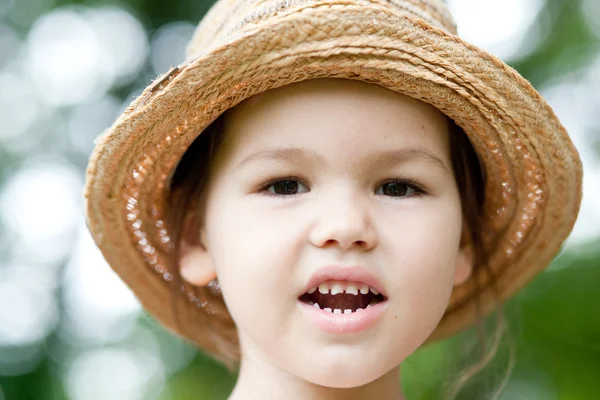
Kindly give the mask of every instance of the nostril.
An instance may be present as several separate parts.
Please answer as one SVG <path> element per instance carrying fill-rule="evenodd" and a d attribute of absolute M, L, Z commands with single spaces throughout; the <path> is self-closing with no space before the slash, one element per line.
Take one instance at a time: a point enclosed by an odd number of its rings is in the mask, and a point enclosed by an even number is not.
<path fill-rule="evenodd" d="M 341 246 L 345 248 L 353 247 L 354 246 L 364 248 L 362 247 L 367 247 L 367 242 L 362 240 L 359 240 L 350 242 L 346 242 L 333 239 L 330 239 L 323 243 L 323 247 L 336 246 Z"/>

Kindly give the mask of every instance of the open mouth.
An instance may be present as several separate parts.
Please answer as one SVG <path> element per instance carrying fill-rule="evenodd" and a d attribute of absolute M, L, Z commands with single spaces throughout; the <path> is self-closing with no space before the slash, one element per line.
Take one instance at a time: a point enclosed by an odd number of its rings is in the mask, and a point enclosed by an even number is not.
<path fill-rule="evenodd" d="M 361 311 L 387 300 L 387 297 L 365 284 L 340 281 L 329 281 L 321 283 L 318 287 L 312 288 L 297 299 L 314 307 L 332 313 L 339 314 L 343 313 L 348 314 Z"/>

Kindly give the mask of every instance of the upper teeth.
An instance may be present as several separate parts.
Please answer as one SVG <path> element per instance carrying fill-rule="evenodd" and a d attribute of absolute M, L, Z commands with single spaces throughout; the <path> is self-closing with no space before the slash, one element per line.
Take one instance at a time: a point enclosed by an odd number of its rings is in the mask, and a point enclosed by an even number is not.
<path fill-rule="evenodd" d="M 369 290 L 376 295 L 380 294 L 377 290 L 365 284 L 358 284 L 346 282 L 322 282 L 318 287 L 314 287 L 308 290 L 309 295 L 313 293 L 318 289 L 321 294 L 325 294 L 329 293 L 332 295 L 343 293 L 358 295 L 359 290 L 361 294 L 368 294 Z"/>

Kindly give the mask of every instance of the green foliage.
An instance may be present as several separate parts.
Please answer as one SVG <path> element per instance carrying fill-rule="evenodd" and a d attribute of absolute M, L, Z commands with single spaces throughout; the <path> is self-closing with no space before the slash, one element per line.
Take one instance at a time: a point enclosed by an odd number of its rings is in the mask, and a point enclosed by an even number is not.
<path fill-rule="evenodd" d="M 541 34 L 544 38 L 538 48 L 525 58 L 511 63 L 513 67 L 537 88 L 569 72 L 574 71 L 590 62 L 598 51 L 600 46 L 598 38 L 590 29 L 588 24 L 584 21 L 581 9 L 581 0 L 568 1 L 560 0 L 547 0 L 546 8 L 539 16 L 537 22 L 532 28 L 532 33 Z"/>

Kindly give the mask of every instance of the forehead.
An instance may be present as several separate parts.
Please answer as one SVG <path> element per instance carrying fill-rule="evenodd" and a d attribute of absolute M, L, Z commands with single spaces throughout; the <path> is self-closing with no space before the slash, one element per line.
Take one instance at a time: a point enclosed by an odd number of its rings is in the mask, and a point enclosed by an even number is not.
<path fill-rule="evenodd" d="M 443 158 L 448 156 L 448 120 L 440 111 L 421 101 L 396 93 L 377 85 L 346 79 L 319 79 L 305 81 L 277 88 L 249 98 L 228 112 L 225 119 L 225 134 L 224 147 L 234 154 L 256 151 L 266 147 L 297 147 L 327 150 L 345 157 L 379 150 L 416 146 L 424 147 Z"/>

